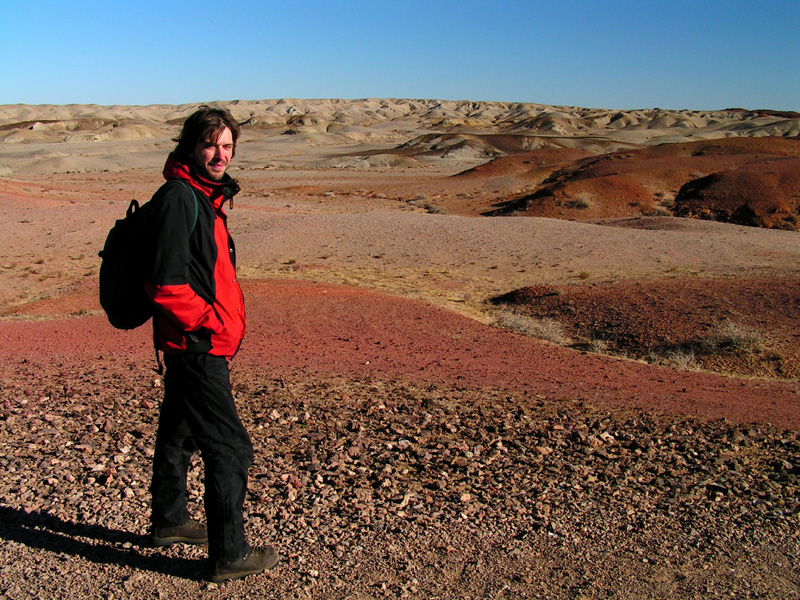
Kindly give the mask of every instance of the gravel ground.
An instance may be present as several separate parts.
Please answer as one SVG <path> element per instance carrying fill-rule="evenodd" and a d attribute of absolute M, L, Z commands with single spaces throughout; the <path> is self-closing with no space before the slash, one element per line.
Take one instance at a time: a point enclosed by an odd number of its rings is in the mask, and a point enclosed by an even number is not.
<path fill-rule="evenodd" d="M 205 582 L 204 549 L 181 546 L 155 550 L 146 543 L 149 470 L 161 388 L 157 376 L 123 359 L 92 366 L 24 359 L 15 364 L 16 380 L 4 379 L 0 408 L 0 462 L 6 474 L 1 484 L 0 591 L 9 598 L 349 598 L 799 598 L 800 441 L 797 433 L 764 426 L 661 416 L 637 411 L 603 411 L 577 402 L 487 388 L 463 388 L 290 373 L 272 379 L 253 369 L 233 369 L 234 388 L 244 422 L 257 448 L 246 507 L 249 538 L 277 546 L 284 558 L 274 572 L 220 585 Z M 197 459 L 191 470 L 190 499 L 197 518 L 202 519 L 202 465 Z"/>

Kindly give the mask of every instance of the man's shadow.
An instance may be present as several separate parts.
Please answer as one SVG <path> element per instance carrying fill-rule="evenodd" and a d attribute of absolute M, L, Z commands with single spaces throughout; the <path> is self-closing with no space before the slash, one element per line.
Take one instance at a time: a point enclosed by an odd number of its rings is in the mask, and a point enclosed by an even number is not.
<path fill-rule="evenodd" d="M 175 558 L 140 553 L 137 548 L 152 548 L 149 537 L 95 525 L 86 525 L 66 522 L 48 513 L 39 511 L 27 512 L 17 508 L 0 505 L 0 539 L 18 542 L 31 548 L 73 555 L 95 563 L 129 566 L 134 569 L 150 571 L 170 576 L 199 581 L 203 579 L 204 560 Z M 100 543 L 90 543 L 80 538 L 90 538 Z"/>

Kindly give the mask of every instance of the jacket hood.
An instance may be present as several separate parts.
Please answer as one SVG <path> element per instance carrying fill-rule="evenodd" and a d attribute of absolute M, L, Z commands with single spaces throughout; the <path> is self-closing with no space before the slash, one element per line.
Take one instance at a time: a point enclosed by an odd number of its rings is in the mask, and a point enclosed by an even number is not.
<path fill-rule="evenodd" d="M 231 208 L 233 207 L 233 198 L 240 190 L 239 184 L 226 173 L 221 181 L 217 182 L 202 177 L 192 165 L 183 162 L 172 153 L 168 157 L 163 170 L 163 175 L 166 180 L 180 179 L 189 183 L 192 187 L 211 199 L 213 205 L 217 202 L 223 203 L 229 199 Z"/>

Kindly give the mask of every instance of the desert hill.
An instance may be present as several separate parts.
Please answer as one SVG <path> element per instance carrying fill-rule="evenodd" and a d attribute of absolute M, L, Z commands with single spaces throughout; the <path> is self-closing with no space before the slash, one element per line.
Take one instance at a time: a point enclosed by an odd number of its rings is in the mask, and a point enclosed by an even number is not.
<path fill-rule="evenodd" d="M 548 147 L 588 148 L 595 152 L 688 140 L 770 136 L 793 137 L 800 133 L 800 114 L 745 111 L 741 109 L 713 111 L 675 111 L 656 109 L 623 111 L 518 103 L 391 99 L 334 100 L 281 100 L 214 102 L 227 107 L 242 124 L 250 142 L 272 141 L 286 147 L 280 136 L 298 136 L 314 145 L 357 150 L 360 144 L 378 144 L 421 160 L 478 161 L 513 152 Z M 6 174 L 28 172 L 58 172 L 65 168 L 55 158 L 83 153 L 86 143 L 101 147 L 103 142 L 124 142 L 121 153 L 125 158 L 158 146 L 173 137 L 182 119 L 198 105 L 176 106 L 12 105 L 0 106 L 0 143 L 4 143 L 3 161 Z M 20 155 L 5 144 L 28 146 L 55 144 L 50 160 L 25 165 Z M 76 161 L 76 170 L 109 169 L 109 163 L 91 165 L 89 161 Z M 121 158 L 117 168 L 132 166 Z"/>
<path fill-rule="evenodd" d="M 800 130 L 800 113 L 733 109 L 705 111 L 650 109 L 623 111 L 520 103 L 394 99 L 324 100 L 280 99 L 275 100 L 217 102 L 209 105 L 225 105 L 246 128 L 283 133 L 353 133 L 355 138 L 360 128 L 383 130 L 400 136 L 409 131 L 440 131 L 452 133 L 494 133 L 566 136 L 616 134 L 608 137 L 634 138 L 633 143 L 681 136 L 710 138 L 736 136 L 795 136 Z M 112 128 L 152 127 L 156 129 L 179 124 L 197 104 L 176 106 L 8 105 L 0 107 L 0 131 L 51 132 L 53 137 L 66 132 L 97 133 Z M 14 140 L 23 141 L 25 137 L 17 133 Z M 28 135 L 36 140 L 40 135 Z"/>
<path fill-rule="evenodd" d="M 579 158 L 559 164 L 551 162 L 549 174 L 540 165 L 516 176 L 539 177 L 540 183 L 533 192 L 504 200 L 481 214 L 490 215 L 514 214 L 584 220 L 627 217 L 635 214 L 657 216 L 671 215 L 697 217 L 754 226 L 797 229 L 800 206 L 800 138 L 759 137 L 755 138 L 736 138 L 668 144 Z M 534 164 L 538 162 L 536 152 L 526 157 L 517 156 L 516 163 L 523 157 Z M 483 169 L 488 173 L 502 170 L 499 165 L 493 169 Z"/>

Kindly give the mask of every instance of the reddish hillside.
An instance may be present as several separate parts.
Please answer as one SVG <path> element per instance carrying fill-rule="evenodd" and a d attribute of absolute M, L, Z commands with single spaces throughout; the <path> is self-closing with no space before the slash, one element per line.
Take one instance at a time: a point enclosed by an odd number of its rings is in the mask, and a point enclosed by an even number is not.
<path fill-rule="evenodd" d="M 632 151 L 624 151 L 574 160 L 553 173 L 532 193 L 505 199 L 482 214 L 494 216 L 511 214 L 581 220 L 591 220 L 646 215 L 665 215 L 698 216 L 761 226 L 795 229 L 800 193 L 800 178 L 797 174 L 800 155 L 800 141 L 794 138 L 763 137 L 759 138 L 734 138 L 655 146 Z M 738 209 L 745 217 L 736 220 L 730 218 Z M 676 209 L 677 197 L 681 203 Z"/>
<path fill-rule="evenodd" d="M 729 170 L 717 172 L 684 184 L 675 199 L 675 215 L 680 216 L 704 218 L 744 225 L 771 228 L 798 230 L 800 210 L 800 158 L 775 158 Z"/>
<path fill-rule="evenodd" d="M 535 151 L 509 155 L 501 157 L 458 174 L 453 179 L 478 178 L 489 178 L 516 175 L 522 175 L 540 169 L 551 169 L 555 166 L 565 164 L 595 155 L 587 151 L 571 148 L 543 148 Z"/>

